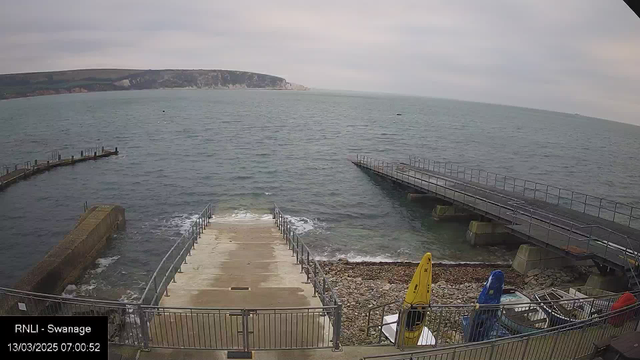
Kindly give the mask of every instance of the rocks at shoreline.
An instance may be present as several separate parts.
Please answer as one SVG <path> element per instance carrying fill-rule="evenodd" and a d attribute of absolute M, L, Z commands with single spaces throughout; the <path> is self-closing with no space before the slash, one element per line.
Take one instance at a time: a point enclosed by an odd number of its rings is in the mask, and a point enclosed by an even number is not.
<path fill-rule="evenodd" d="M 530 295 L 538 291 L 554 287 L 558 287 L 562 288 L 569 284 L 573 284 L 577 281 L 582 281 L 582 285 L 584 285 L 584 281 L 590 272 L 590 270 L 586 267 L 568 267 L 561 269 L 547 269 L 543 270 L 539 269 L 535 269 L 528 272 L 523 278 L 525 285 L 521 288 L 525 294 Z"/>
<path fill-rule="evenodd" d="M 342 344 L 347 345 L 363 345 L 377 342 L 377 333 L 372 337 L 368 337 L 366 333 L 368 311 L 370 307 L 402 301 L 416 267 L 417 263 L 399 262 L 351 262 L 340 260 L 319 262 L 339 298 L 343 304 Z M 530 295 L 534 292 L 545 288 L 554 287 L 566 288 L 579 282 L 580 285 L 584 284 L 584 276 L 589 270 L 585 268 L 551 269 L 531 272 L 524 277 L 507 265 L 496 266 L 483 264 L 434 264 L 432 280 L 432 304 L 473 304 L 492 270 L 501 269 L 505 274 L 505 286 L 519 289 Z"/>

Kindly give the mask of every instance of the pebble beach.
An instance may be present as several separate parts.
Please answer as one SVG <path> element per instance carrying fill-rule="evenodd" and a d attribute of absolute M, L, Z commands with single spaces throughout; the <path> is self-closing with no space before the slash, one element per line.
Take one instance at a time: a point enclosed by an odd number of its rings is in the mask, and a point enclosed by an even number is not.
<path fill-rule="evenodd" d="M 418 263 L 404 262 L 351 262 L 344 260 L 336 261 L 322 261 L 320 264 L 343 305 L 343 326 L 342 341 L 344 345 L 360 345 L 371 344 L 372 340 L 366 334 L 367 314 L 370 307 L 402 300 Z M 505 275 L 505 287 L 517 288 L 529 296 L 537 291 L 554 287 L 565 288 L 584 284 L 591 269 L 584 267 L 572 267 L 560 269 L 534 270 L 525 275 L 520 274 L 511 268 L 509 264 L 463 264 L 433 263 L 431 304 L 474 304 L 482 288 L 492 270 L 502 270 Z"/>

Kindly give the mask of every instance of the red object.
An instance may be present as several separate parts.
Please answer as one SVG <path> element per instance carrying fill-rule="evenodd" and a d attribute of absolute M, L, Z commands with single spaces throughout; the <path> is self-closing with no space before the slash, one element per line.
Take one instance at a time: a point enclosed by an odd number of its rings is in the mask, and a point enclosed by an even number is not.
<path fill-rule="evenodd" d="M 611 310 L 612 311 L 618 310 L 629 306 L 635 304 L 638 300 L 630 292 L 626 292 L 612 305 Z M 623 312 L 618 315 L 611 317 L 608 321 L 608 323 L 614 326 L 622 326 L 625 320 L 631 318 L 635 315 L 631 312 Z"/>

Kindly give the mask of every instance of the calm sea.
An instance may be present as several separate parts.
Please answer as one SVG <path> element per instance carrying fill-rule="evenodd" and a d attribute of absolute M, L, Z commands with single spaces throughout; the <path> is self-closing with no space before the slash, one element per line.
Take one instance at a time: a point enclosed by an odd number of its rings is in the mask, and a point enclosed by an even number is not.
<path fill-rule="evenodd" d="M 266 214 L 274 202 L 290 215 L 318 257 L 360 260 L 416 260 L 429 250 L 437 261 L 508 261 L 514 250 L 498 248 L 471 248 L 464 239 L 466 223 L 435 223 L 430 216 L 431 207 L 408 202 L 404 191 L 353 166 L 345 157 L 358 153 L 390 160 L 416 155 L 468 165 L 562 186 L 584 192 L 640 205 L 640 164 L 640 127 L 568 114 L 514 107 L 429 98 L 345 92 L 157 90 L 79 94 L 28 98 L 0 102 L 0 165 L 47 158 L 47 151 L 58 150 L 65 158 L 93 145 L 118 146 L 121 152 L 117 157 L 60 168 L 16 184 L 0 194 L 0 286 L 11 286 L 71 230 L 85 203 L 118 203 L 126 208 L 127 230 L 116 236 L 74 292 L 112 299 L 135 299 L 164 254 L 187 227 L 195 214 L 212 201 L 218 216 L 248 218 Z"/>

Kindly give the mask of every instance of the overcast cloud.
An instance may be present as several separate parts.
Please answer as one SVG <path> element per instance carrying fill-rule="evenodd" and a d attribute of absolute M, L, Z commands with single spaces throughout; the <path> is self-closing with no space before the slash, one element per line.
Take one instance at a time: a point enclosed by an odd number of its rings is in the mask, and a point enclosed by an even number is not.
<path fill-rule="evenodd" d="M 440 1 L 355 1 L 351 0 L 293 1 L 222 1 L 56 0 L 0 0 L 0 73 L 103 67 L 153 69 L 178 68 L 235 69 L 273 74 L 313 88 L 358 90 L 400 93 L 515 105 L 569 112 L 640 124 L 640 21 L 622 0 Z"/>

